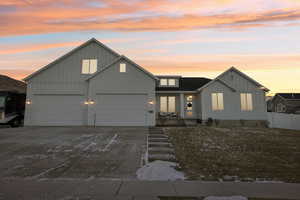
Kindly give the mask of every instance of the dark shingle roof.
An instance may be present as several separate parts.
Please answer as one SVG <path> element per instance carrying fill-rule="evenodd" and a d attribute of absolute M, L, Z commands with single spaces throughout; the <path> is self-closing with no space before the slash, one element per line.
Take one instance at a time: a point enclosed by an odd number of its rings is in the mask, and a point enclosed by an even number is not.
<path fill-rule="evenodd" d="M 26 83 L 22 82 L 23 81 L 16 80 L 4 75 L 0 75 L 0 91 L 7 91 L 16 92 L 14 91 L 21 93 L 26 93 Z"/>
<path fill-rule="evenodd" d="M 193 91 L 203 86 L 209 82 L 211 81 L 211 79 L 196 77 L 182 77 L 184 78 L 179 78 L 179 87 L 156 87 L 156 90 L 159 91 Z"/>
<path fill-rule="evenodd" d="M 300 93 L 277 93 L 277 95 L 279 95 L 284 98 L 287 99 L 291 100 L 296 99 L 300 100 Z"/>

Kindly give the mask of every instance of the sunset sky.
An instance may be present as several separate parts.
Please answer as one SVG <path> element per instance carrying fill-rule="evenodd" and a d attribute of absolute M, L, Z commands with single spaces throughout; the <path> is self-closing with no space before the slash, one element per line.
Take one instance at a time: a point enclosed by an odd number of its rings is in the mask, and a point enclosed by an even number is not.
<path fill-rule="evenodd" d="M 238 68 L 270 89 L 271 93 L 280 92 L 300 92 L 300 0 L 90 0 L 0 0 L 0 74 L 5 74 L 18 79 L 22 78 L 52 61 L 89 39 L 93 37 L 107 45 L 119 53 L 127 56 L 154 74 L 173 74 L 187 76 L 197 76 L 213 78 L 231 66 Z"/>

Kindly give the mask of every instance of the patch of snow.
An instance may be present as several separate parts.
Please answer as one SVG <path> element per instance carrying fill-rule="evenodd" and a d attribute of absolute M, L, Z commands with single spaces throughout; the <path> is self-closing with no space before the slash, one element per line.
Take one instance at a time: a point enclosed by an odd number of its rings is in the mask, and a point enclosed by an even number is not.
<path fill-rule="evenodd" d="M 109 148 L 112 144 L 116 142 L 116 138 L 118 137 L 118 134 L 115 134 L 111 139 L 107 145 L 102 149 L 99 151 L 104 152 L 105 152 L 109 150 Z"/>
<path fill-rule="evenodd" d="M 177 164 L 173 162 L 161 161 L 153 161 L 155 162 L 151 162 L 141 168 L 137 170 L 136 175 L 137 173 L 137 178 L 141 180 L 159 180 L 164 181 L 168 180 L 172 181 L 177 180 L 184 180 L 185 178 L 184 173 L 175 170 L 175 168 Z"/>
<path fill-rule="evenodd" d="M 222 197 L 214 196 L 210 196 L 203 199 L 206 200 L 248 200 L 248 199 L 247 197 L 239 196 L 232 196 Z"/>

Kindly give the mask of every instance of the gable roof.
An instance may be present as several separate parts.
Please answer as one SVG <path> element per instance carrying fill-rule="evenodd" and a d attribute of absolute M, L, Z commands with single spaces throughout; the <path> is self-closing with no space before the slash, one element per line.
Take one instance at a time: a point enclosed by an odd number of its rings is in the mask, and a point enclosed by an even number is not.
<path fill-rule="evenodd" d="M 215 78 L 215 79 L 211 81 L 205 85 L 197 89 L 197 91 L 200 91 L 209 86 L 215 82 L 219 81 L 217 82 L 219 82 L 230 89 L 235 92 L 236 90 L 232 87 L 220 79 L 219 78 Z"/>
<path fill-rule="evenodd" d="M 199 88 L 200 87 L 204 86 L 206 84 L 211 81 L 211 79 L 198 77 L 180 77 L 179 80 L 179 87 L 156 87 L 156 90 L 159 91 L 193 91 Z M 168 77 L 166 76 L 156 76 L 159 77 Z M 169 77 L 174 77 L 172 76 L 171 76 Z"/>
<path fill-rule="evenodd" d="M 112 66 L 116 63 L 121 60 L 124 60 L 136 67 L 136 68 L 140 70 L 150 77 L 151 78 L 155 80 L 159 80 L 158 78 L 153 75 L 153 74 L 148 71 L 131 60 L 125 56 L 123 55 L 120 56 L 116 59 L 111 62 L 111 63 L 107 65 L 103 68 L 93 74 L 89 77 L 85 79 L 87 81 L 93 78 L 104 71 Z"/>
<path fill-rule="evenodd" d="M 274 96 L 278 96 L 277 95 L 285 99 L 290 100 L 300 100 L 300 93 L 278 93 Z"/>
<path fill-rule="evenodd" d="M 23 82 L 9 77 L 4 75 L 0 75 L 0 91 L 8 91 L 15 92 L 15 91 L 19 93 L 26 93 L 26 83 Z"/>
<path fill-rule="evenodd" d="M 218 76 L 216 77 L 219 78 L 225 74 L 231 71 L 233 71 L 237 73 L 241 76 L 248 80 L 257 86 L 261 89 L 267 92 L 270 91 L 270 90 L 259 83 L 247 75 L 236 68 L 232 66 L 232 67 L 227 70 Z"/>
<path fill-rule="evenodd" d="M 29 80 L 43 71 L 44 71 L 52 66 L 57 63 L 81 49 L 86 46 L 87 46 L 92 43 L 95 43 L 117 56 L 121 56 L 119 54 L 105 45 L 94 38 L 91 38 L 91 39 L 87 41 L 79 46 L 75 48 L 69 52 L 62 56 L 45 66 L 31 74 L 23 79 L 24 81 L 28 81 Z"/>

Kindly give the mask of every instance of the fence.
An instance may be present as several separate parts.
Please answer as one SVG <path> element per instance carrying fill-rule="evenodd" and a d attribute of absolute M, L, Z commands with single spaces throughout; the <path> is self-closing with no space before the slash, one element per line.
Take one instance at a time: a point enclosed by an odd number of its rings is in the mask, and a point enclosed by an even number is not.
<path fill-rule="evenodd" d="M 287 129 L 300 130 L 300 115 L 292 114 L 277 113 L 273 112 L 269 112 L 268 115 L 269 127 L 272 128 L 280 128 Z"/>

